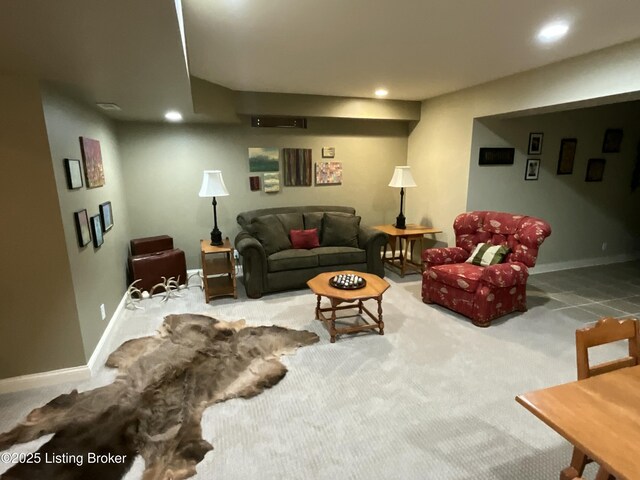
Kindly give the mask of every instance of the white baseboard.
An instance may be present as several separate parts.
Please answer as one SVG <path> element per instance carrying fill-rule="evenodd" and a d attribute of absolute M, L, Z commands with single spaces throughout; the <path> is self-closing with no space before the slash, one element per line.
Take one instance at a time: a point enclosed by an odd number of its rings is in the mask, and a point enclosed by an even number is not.
<path fill-rule="evenodd" d="M 612 256 L 559 262 L 538 265 L 530 270 L 531 274 L 545 273 L 550 272 L 576 268 L 581 268 L 602 265 L 632 261 L 640 259 L 640 252 L 628 254 L 623 254 Z"/>
<path fill-rule="evenodd" d="M 126 303 L 127 294 L 125 293 L 122 298 L 109 321 L 109 322 L 93 352 L 87 364 L 87 365 L 93 375 L 97 367 L 96 363 L 100 357 L 103 348 L 107 345 L 109 337 L 114 329 L 117 319 L 124 310 Z"/>
<path fill-rule="evenodd" d="M 83 381 L 91 378 L 92 374 L 91 369 L 86 365 L 74 367 L 33 374 L 26 375 L 8 378 L 0 380 L 0 394 L 4 394 L 14 392 L 40 387 L 75 381 L 76 382 Z"/>
<path fill-rule="evenodd" d="M 97 366 L 97 362 L 101 357 L 102 351 L 108 343 L 109 338 L 114 330 L 117 321 L 124 309 L 126 304 L 126 291 L 111 317 L 107 326 L 86 365 L 15 377 L 8 378 L 0 380 L 0 394 L 8 393 L 74 381 L 78 382 L 90 379 L 95 372 Z"/>

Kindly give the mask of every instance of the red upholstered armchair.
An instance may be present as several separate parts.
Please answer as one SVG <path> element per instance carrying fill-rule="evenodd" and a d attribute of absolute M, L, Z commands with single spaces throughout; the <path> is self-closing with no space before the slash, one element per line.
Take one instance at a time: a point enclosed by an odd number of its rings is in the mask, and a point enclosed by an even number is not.
<path fill-rule="evenodd" d="M 422 298 L 425 303 L 437 303 L 472 319 L 474 325 L 486 327 L 496 318 L 514 311 L 526 311 L 526 284 L 528 276 L 528 268 L 535 265 L 540 244 L 551 234 L 550 225 L 544 221 L 533 217 L 493 211 L 475 211 L 458 215 L 453 223 L 456 236 L 456 247 L 427 249 L 422 253 L 423 267 Z M 465 262 L 478 243 L 487 243 L 507 246 L 510 250 L 504 262 L 484 267 Z"/>

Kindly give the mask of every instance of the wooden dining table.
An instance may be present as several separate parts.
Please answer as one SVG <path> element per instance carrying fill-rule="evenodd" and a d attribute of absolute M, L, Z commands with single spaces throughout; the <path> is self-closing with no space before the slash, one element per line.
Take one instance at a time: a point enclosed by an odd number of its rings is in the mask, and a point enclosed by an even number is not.
<path fill-rule="evenodd" d="M 603 467 L 618 480 L 640 480 L 640 366 L 633 366 L 577 381 L 518 395 L 515 400 L 522 405 L 575 446 Z"/>

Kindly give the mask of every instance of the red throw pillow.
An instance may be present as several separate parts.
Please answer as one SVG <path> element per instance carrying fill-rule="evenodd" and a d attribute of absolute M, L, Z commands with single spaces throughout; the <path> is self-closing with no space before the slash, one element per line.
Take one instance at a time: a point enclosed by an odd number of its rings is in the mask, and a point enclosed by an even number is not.
<path fill-rule="evenodd" d="M 298 230 L 292 229 L 290 232 L 290 237 L 292 245 L 294 249 L 310 249 L 315 248 L 320 246 L 319 242 L 318 231 L 317 227 L 312 229 L 304 230 Z"/>

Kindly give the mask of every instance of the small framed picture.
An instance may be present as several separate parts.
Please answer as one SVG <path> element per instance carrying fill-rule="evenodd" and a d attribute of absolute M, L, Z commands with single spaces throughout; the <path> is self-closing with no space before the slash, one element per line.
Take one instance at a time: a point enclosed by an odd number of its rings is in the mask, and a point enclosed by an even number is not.
<path fill-rule="evenodd" d="M 623 136 L 623 129 L 607 129 L 605 133 L 603 142 L 602 153 L 619 153 Z"/>
<path fill-rule="evenodd" d="M 104 242 L 104 240 L 101 222 L 101 217 L 99 214 L 91 217 L 90 220 L 91 228 L 93 239 L 93 244 L 95 248 L 99 248 Z"/>
<path fill-rule="evenodd" d="M 585 182 L 600 182 L 603 180 L 603 176 L 606 160 L 599 158 L 593 158 L 589 159 L 586 173 Z"/>
<path fill-rule="evenodd" d="M 68 189 L 80 189 L 83 185 L 81 166 L 80 160 L 72 159 L 64 159 L 64 165 L 67 182 Z"/>
<path fill-rule="evenodd" d="M 335 156 L 335 147 L 323 147 L 322 150 L 322 158 L 334 158 Z"/>
<path fill-rule="evenodd" d="M 109 231 L 113 226 L 113 221 L 112 206 L 110 201 L 103 203 L 99 205 L 99 209 L 101 220 L 102 227 L 102 231 L 105 232 Z"/>
<path fill-rule="evenodd" d="M 540 159 L 527 159 L 524 180 L 538 180 L 539 176 L 540 163 Z"/>
<path fill-rule="evenodd" d="M 572 174 L 575 157 L 577 146 L 577 139 L 573 138 L 566 138 L 561 140 L 561 144 L 558 163 L 557 170 L 557 174 L 560 175 Z"/>
<path fill-rule="evenodd" d="M 78 243 L 80 247 L 84 247 L 90 243 L 91 239 L 89 220 L 87 212 L 88 210 L 84 209 L 79 211 L 74 212 L 74 216 L 76 228 Z"/>
<path fill-rule="evenodd" d="M 543 133 L 536 132 L 538 133 L 530 133 L 529 137 L 528 154 L 531 155 L 539 155 L 542 153 L 542 149 Z"/>

